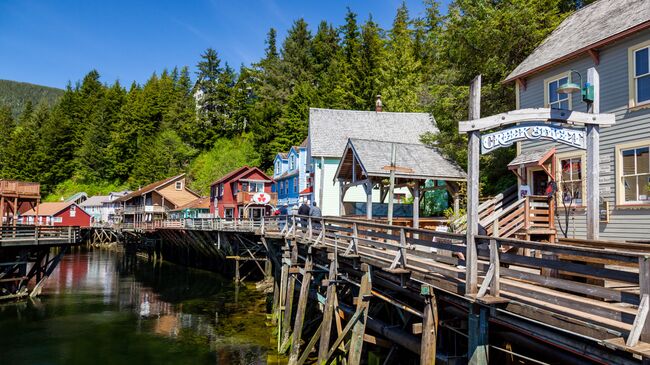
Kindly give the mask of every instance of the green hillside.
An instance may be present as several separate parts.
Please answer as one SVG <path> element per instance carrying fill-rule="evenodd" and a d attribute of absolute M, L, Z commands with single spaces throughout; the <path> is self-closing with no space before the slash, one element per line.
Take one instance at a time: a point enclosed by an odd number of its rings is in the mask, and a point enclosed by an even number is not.
<path fill-rule="evenodd" d="M 5 80 L 0 80 L 0 106 L 9 106 L 15 118 L 22 110 L 27 101 L 31 101 L 33 105 L 37 105 L 41 102 L 45 102 L 49 106 L 53 105 L 63 93 L 64 91 L 60 89 L 38 85 L 28 83 Z"/>

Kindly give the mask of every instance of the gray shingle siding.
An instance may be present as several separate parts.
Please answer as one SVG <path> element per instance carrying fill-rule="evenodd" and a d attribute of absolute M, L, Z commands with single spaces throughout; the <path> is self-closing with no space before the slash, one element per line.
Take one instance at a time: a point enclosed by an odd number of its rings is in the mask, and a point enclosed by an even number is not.
<path fill-rule="evenodd" d="M 650 239 L 650 207 L 645 209 L 616 207 L 616 192 L 615 147 L 620 144 L 638 141 L 650 140 L 650 109 L 629 110 L 628 79 L 628 48 L 650 39 L 650 30 L 644 30 L 600 50 L 600 64 L 596 67 L 600 76 L 600 113 L 612 113 L 616 115 L 616 125 L 601 129 L 600 142 L 600 167 L 601 195 L 610 205 L 611 214 L 609 223 L 601 223 L 601 238 L 621 240 Z M 587 69 L 595 66 L 593 61 L 589 56 L 585 55 L 579 58 L 558 65 L 550 69 L 530 77 L 526 81 L 526 90 L 520 90 L 520 108 L 540 107 L 544 106 L 544 80 L 574 68 L 586 79 Z M 584 211 L 576 213 L 575 221 L 577 237 L 585 237 L 585 222 Z M 536 141 L 526 141 L 521 146 L 523 151 L 554 145 L 550 142 Z M 586 112 L 586 107 L 578 94 L 572 96 L 572 109 Z M 558 153 L 579 151 L 563 144 L 555 144 Z"/>

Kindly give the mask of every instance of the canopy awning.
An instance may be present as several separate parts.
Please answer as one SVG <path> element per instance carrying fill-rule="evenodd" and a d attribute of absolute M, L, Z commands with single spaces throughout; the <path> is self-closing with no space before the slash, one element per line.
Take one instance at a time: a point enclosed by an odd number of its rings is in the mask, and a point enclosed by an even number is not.
<path fill-rule="evenodd" d="M 443 157 L 437 149 L 421 144 L 400 143 L 360 139 L 349 139 L 333 180 L 342 180 L 348 182 L 354 182 L 366 179 L 384 179 L 390 176 L 391 169 L 395 170 L 395 180 L 405 182 L 417 180 L 439 180 L 460 182 L 466 180 L 466 173 L 455 162 Z M 391 150 L 393 144 L 396 152 L 395 168 L 391 168 Z"/>
<path fill-rule="evenodd" d="M 508 170 L 515 170 L 520 168 L 541 166 L 550 158 L 554 155 L 556 151 L 555 147 L 549 148 L 526 151 L 523 151 L 511 161 L 508 165 Z"/>

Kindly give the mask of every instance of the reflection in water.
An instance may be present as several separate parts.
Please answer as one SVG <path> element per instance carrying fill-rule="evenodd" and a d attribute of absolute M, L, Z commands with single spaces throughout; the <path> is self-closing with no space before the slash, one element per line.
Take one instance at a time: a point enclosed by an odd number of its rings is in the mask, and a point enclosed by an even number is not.
<path fill-rule="evenodd" d="M 167 264 L 155 265 L 109 251 L 96 250 L 88 253 L 67 254 L 48 281 L 39 300 L 17 304 L 4 304 L 0 306 L 0 364 L 244 364 L 274 363 L 270 330 L 265 324 L 265 300 L 258 292 L 244 288 L 235 289 L 230 281 L 212 273 Z"/>

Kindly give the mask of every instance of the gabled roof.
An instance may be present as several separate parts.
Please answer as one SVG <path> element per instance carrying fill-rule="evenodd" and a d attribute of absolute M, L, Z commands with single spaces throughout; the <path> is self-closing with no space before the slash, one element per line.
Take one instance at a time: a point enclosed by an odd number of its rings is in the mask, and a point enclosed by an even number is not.
<path fill-rule="evenodd" d="M 541 165 L 552 156 L 555 152 L 555 146 L 550 148 L 539 149 L 533 150 L 524 150 L 517 156 L 507 165 L 510 170 L 516 169 L 520 167 L 524 167 L 537 166 Z"/>
<path fill-rule="evenodd" d="M 433 116 L 427 113 L 408 113 L 386 112 L 343 110 L 311 108 L 309 118 L 309 141 L 312 157 L 341 157 L 349 138 L 363 138 L 381 141 L 391 141 L 405 143 L 420 143 L 420 136 L 426 132 L 438 132 Z"/>
<path fill-rule="evenodd" d="M 78 192 L 69 197 L 64 200 L 67 202 L 73 202 L 81 198 L 83 198 L 87 199 L 88 197 L 87 193 L 83 192 Z"/>
<path fill-rule="evenodd" d="M 262 175 L 267 180 L 272 181 L 272 178 L 271 178 L 267 175 L 262 170 L 257 167 L 250 167 L 245 171 L 243 171 L 238 175 L 233 178 L 229 179 L 229 180 L 236 181 L 242 179 L 247 175 L 254 172 L 257 172 Z"/>
<path fill-rule="evenodd" d="M 299 147 L 304 148 L 306 148 L 308 144 L 308 137 L 306 137 L 299 146 Z"/>
<path fill-rule="evenodd" d="M 53 216 L 62 211 L 66 209 L 72 205 L 77 205 L 72 201 L 68 202 L 64 201 L 62 202 L 49 202 L 41 203 L 38 207 L 38 212 L 39 216 Z M 22 216 L 35 216 L 37 211 L 33 208 L 22 214 Z"/>
<path fill-rule="evenodd" d="M 467 174 L 456 163 L 446 158 L 436 149 L 422 144 L 394 143 L 396 151 L 396 166 L 400 169 L 395 172 L 396 177 L 408 179 L 434 179 L 452 181 L 466 181 Z M 386 167 L 391 165 L 391 142 L 360 139 L 350 139 L 346 147 L 344 157 L 348 157 L 350 153 L 354 154 L 367 176 L 382 177 L 388 177 L 391 173 Z M 351 168 L 345 165 L 349 159 L 343 158 L 340 163 L 335 177 L 351 178 Z"/>
<path fill-rule="evenodd" d="M 572 58 L 591 51 L 595 51 L 599 48 L 637 31 L 650 27 L 650 1 L 644 0 L 599 0 L 577 11 L 565 19 L 531 54 L 508 75 L 503 82 L 508 82 L 539 71 L 552 65 Z"/>
<path fill-rule="evenodd" d="M 175 176 L 162 180 L 152 183 L 138 190 L 117 199 L 114 201 L 127 201 L 134 197 L 140 196 L 147 193 L 163 187 L 184 177 L 185 173 Z"/>
<path fill-rule="evenodd" d="M 278 157 L 282 159 L 286 160 L 288 155 L 288 152 L 280 152 L 276 154 L 276 158 L 278 158 Z"/>
<path fill-rule="evenodd" d="M 179 211 L 187 209 L 209 209 L 210 207 L 210 198 L 208 197 L 200 197 L 188 203 L 173 210 L 174 211 Z"/>
<path fill-rule="evenodd" d="M 93 206 L 100 206 L 111 201 L 111 200 L 110 196 L 106 195 L 106 196 L 97 195 L 95 196 L 89 197 L 89 198 L 80 204 L 78 205 L 82 207 Z"/>
<path fill-rule="evenodd" d="M 231 171 L 217 180 L 212 183 L 211 186 L 224 182 L 231 179 L 232 177 L 240 174 L 245 171 L 247 171 L 251 168 L 247 166 L 243 166 L 239 168 Z"/>

